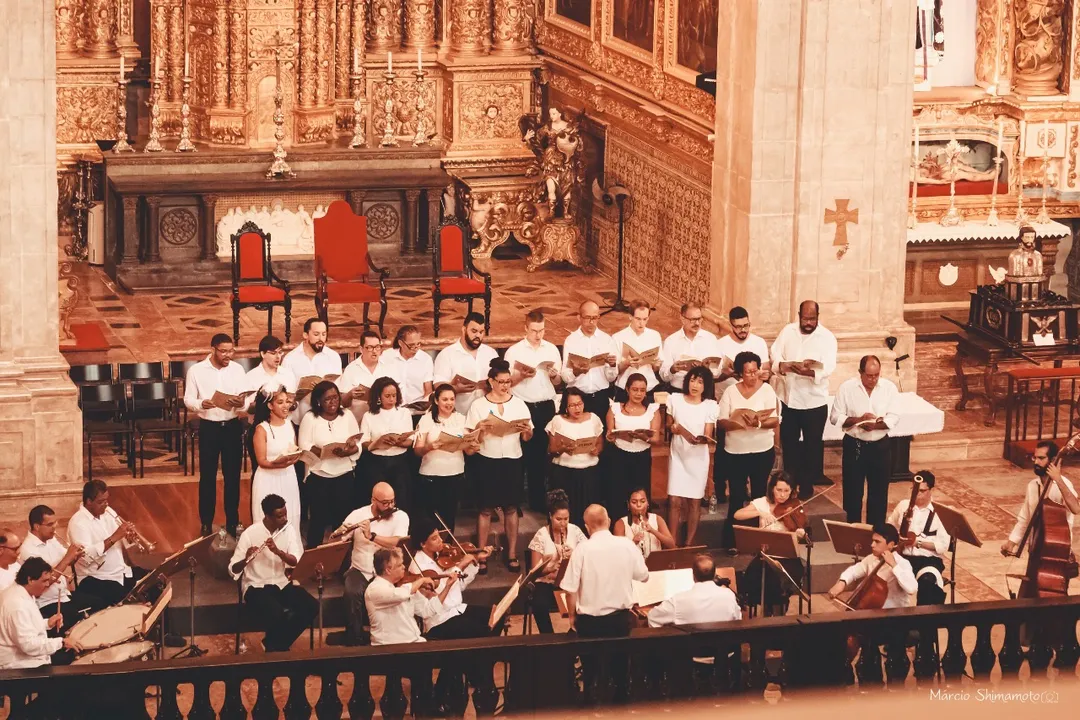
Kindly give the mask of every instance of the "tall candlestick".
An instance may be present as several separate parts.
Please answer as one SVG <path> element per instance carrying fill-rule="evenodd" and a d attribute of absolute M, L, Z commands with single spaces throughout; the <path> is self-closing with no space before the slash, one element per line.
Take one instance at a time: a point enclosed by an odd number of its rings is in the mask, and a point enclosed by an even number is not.
<path fill-rule="evenodd" d="M 184 77 L 190 77 L 189 66 L 189 53 L 185 52 L 184 59 Z"/>
<path fill-rule="evenodd" d="M 915 229 L 918 223 L 916 212 L 918 192 L 918 176 L 919 158 L 920 128 L 917 122 L 915 125 L 915 134 L 914 149 L 912 165 L 912 174 L 911 207 L 908 220 L 908 229 Z"/>
<path fill-rule="evenodd" d="M 1042 144 L 1043 144 L 1043 153 L 1045 157 L 1048 153 L 1048 148 L 1050 143 L 1049 126 L 1048 119 L 1044 120 Z"/>
<path fill-rule="evenodd" d="M 1020 124 L 1019 133 L 1020 135 L 1019 142 L 1021 154 L 1026 153 L 1026 121 L 1021 119 Z"/>
<path fill-rule="evenodd" d="M 1003 142 L 1003 119 L 999 119 L 998 125 L 997 142 L 997 152 L 1000 156 L 1001 149 Z"/>
<path fill-rule="evenodd" d="M 387 73 L 393 73 L 392 62 L 392 52 L 388 52 L 387 61 Z"/>

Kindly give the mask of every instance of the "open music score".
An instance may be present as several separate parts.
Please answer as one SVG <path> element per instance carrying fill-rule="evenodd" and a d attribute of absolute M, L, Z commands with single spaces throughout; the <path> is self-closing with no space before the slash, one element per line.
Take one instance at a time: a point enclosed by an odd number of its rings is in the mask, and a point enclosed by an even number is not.
<path fill-rule="evenodd" d="M 364 403 L 370 402 L 370 392 L 371 388 L 361 384 L 357 384 L 356 386 L 349 390 L 346 394 L 352 398 L 355 401 L 366 402 Z"/>
<path fill-rule="evenodd" d="M 696 367 L 703 366 L 712 370 L 720 367 L 723 361 L 722 356 L 710 356 L 703 358 L 698 358 L 691 356 L 683 355 L 672 364 L 671 371 L 676 372 L 688 371 Z"/>
<path fill-rule="evenodd" d="M 431 401 L 427 399 L 420 399 L 402 406 L 407 409 L 421 412 L 425 412 L 431 408 Z"/>
<path fill-rule="evenodd" d="M 775 414 L 775 408 L 769 408 L 757 411 L 747 408 L 739 408 L 732 411 L 729 420 L 738 424 L 746 428 L 755 426 L 753 420 L 755 417 L 758 425 Z"/>
<path fill-rule="evenodd" d="M 600 436 L 594 436 L 576 439 L 572 439 L 558 433 L 554 433 L 553 437 L 556 439 L 560 454 L 569 454 L 573 455 L 580 454 L 593 454 L 596 449 L 596 444 Z"/>
<path fill-rule="evenodd" d="M 610 354 L 606 353 L 602 353 L 591 357 L 586 357 L 570 353 L 567 360 L 567 364 L 572 370 L 586 372 L 596 368 L 607 366 Z"/>
<path fill-rule="evenodd" d="M 715 447 L 717 443 L 715 439 L 703 434 L 695 435 L 681 425 L 677 425 L 676 433 L 692 444 L 706 444 L 711 447 Z"/>
<path fill-rule="evenodd" d="M 380 436 L 369 444 L 368 451 L 394 447 L 404 447 L 411 444 L 416 431 L 404 433 L 387 433 Z"/>
<path fill-rule="evenodd" d="M 534 373 L 540 373 L 547 374 L 554 367 L 554 363 L 551 361 L 543 361 L 534 367 L 526 364 L 516 360 L 512 369 L 522 374 L 526 375 Z"/>
<path fill-rule="evenodd" d="M 215 407 L 229 411 L 242 408 L 246 403 L 247 398 L 259 391 L 257 390 L 250 390 L 237 394 L 230 394 L 219 391 L 215 391 L 211 399 L 211 401 Z"/>
<path fill-rule="evenodd" d="M 619 430 L 611 433 L 613 438 L 623 440 L 627 442 L 632 442 L 637 440 L 649 442 L 652 436 L 652 431 L 648 429 L 641 429 L 637 430 Z"/>
<path fill-rule="evenodd" d="M 504 420 L 496 415 L 492 414 L 477 424 L 477 429 L 483 429 L 483 433 L 496 437 L 503 437 L 509 435 L 527 431 L 531 426 L 531 421 L 528 419 L 509 421 Z"/>
<path fill-rule="evenodd" d="M 464 450 L 466 446 L 478 442 L 480 433 L 479 429 L 461 436 L 452 435 L 445 432 L 441 432 L 437 441 L 443 446 L 439 449 L 446 452 L 456 452 Z"/>
<path fill-rule="evenodd" d="M 622 350 L 624 359 L 628 361 L 631 367 L 638 368 L 636 367 L 650 366 L 659 359 L 660 347 L 655 347 L 639 353 L 627 344 L 623 344 Z"/>
<path fill-rule="evenodd" d="M 336 381 L 341 375 L 331 374 L 322 377 L 313 375 L 300 378 L 295 395 L 296 400 L 299 400 L 310 394 L 312 390 L 319 382 L 325 381 Z"/>
<path fill-rule="evenodd" d="M 475 391 L 478 387 L 479 381 L 470 379 L 460 375 L 455 375 L 451 381 L 452 385 L 459 389 L 459 392 L 466 393 Z"/>

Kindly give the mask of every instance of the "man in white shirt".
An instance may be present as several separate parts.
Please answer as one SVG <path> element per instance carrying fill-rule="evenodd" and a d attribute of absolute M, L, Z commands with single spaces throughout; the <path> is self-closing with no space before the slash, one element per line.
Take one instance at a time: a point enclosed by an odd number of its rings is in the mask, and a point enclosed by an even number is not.
<path fill-rule="evenodd" d="M 248 605 L 266 629 L 263 644 L 266 652 L 287 651 L 318 614 L 318 602 L 299 585 L 291 584 L 285 573 L 286 568 L 295 567 L 303 553 L 303 547 L 299 532 L 288 520 L 285 500 L 277 494 L 267 494 L 260 503 L 265 518 L 244 531 L 239 538 L 229 566 L 231 576 L 241 581 L 244 603 Z"/>
<path fill-rule="evenodd" d="M 369 408 L 370 402 L 369 393 L 378 378 L 390 375 L 390 369 L 381 360 L 383 347 L 381 338 L 375 331 L 363 330 L 360 339 L 360 355 L 346 367 L 335 383 L 340 391 L 341 405 L 351 411 L 359 424 Z"/>
<path fill-rule="evenodd" d="M 884 559 L 884 564 L 876 575 L 887 583 L 888 591 L 883 609 L 906 607 L 910 605 L 911 597 L 917 590 L 918 586 L 910 564 L 907 559 L 895 552 L 898 541 L 898 531 L 893 525 L 883 524 L 874 527 L 871 543 L 871 554 L 864 557 L 857 563 L 844 570 L 839 579 L 826 594 L 831 600 L 847 589 L 853 590 L 857 587 L 858 581 L 866 577 Z"/>
<path fill-rule="evenodd" d="M 52 508 L 39 504 L 30 510 L 29 517 L 30 532 L 19 550 L 19 561 L 24 562 L 31 557 L 38 557 L 48 562 L 61 577 L 43 594 L 36 600 L 44 618 L 55 614 L 58 603 L 64 621 L 62 629 L 66 630 L 83 618 L 82 611 L 102 603 L 86 596 L 89 592 L 77 587 L 72 593 L 68 578 L 63 576 L 66 571 L 83 553 L 83 549 L 76 542 L 65 548 L 55 536 L 57 520 Z"/>
<path fill-rule="evenodd" d="M 525 317 L 525 338 L 510 347 L 504 357 L 511 369 L 512 392 L 526 403 L 534 428 L 544 429 L 554 416 L 556 411 L 554 400 L 556 393 L 553 381 L 559 377 L 562 364 L 557 347 L 544 339 L 546 327 L 543 312 L 533 309 Z M 547 477 L 550 460 L 547 451 L 548 439 L 544 432 L 535 432 L 529 440 L 522 443 L 523 456 L 526 473 L 529 505 L 533 510 L 543 512 L 546 508 Z"/>
<path fill-rule="evenodd" d="M 224 487 L 225 528 L 235 537 L 239 530 L 240 474 L 243 450 L 244 423 L 240 420 L 248 415 L 244 411 L 245 401 L 237 397 L 230 399 L 227 408 L 218 407 L 213 400 L 216 391 L 235 397 L 247 389 L 248 383 L 243 367 L 230 361 L 234 353 L 234 345 L 231 336 L 220 333 L 214 335 L 211 341 L 211 351 L 207 358 L 192 366 L 188 371 L 185 382 L 184 403 L 190 413 L 199 418 L 198 434 L 200 475 L 199 496 L 200 535 L 204 536 L 212 533 L 216 506 L 218 465 L 220 458 Z"/>
<path fill-rule="evenodd" d="M 662 350 L 663 360 L 660 370 L 661 379 L 670 384 L 672 391 L 682 393 L 686 373 L 695 366 L 710 358 L 719 357 L 716 336 L 701 328 L 703 315 L 700 306 L 694 303 L 685 303 L 680 309 L 682 329 L 665 338 Z M 719 374 L 719 366 L 709 367 L 715 379 Z"/>
<path fill-rule="evenodd" d="M 391 349 L 383 353 L 382 361 L 388 372 L 398 383 L 402 393 L 402 404 L 412 412 L 415 426 L 429 406 L 433 385 L 434 360 L 427 352 L 422 352 L 422 340 L 420 330 L 414 325 L 403 325 L 396 334 Z"/>
<path fill-rule="evenodd" d="M 635 602 L 632 581 L 646 582 L 650 576 L 642 554 L 630 538 L 611 535 L 610 520 L 605 507 L 595 504 L 587 507 L 583 516 L 590 538 L 575 548 L 560 586 L 568 593 L 567 602 L 571 626 L 581 638 L 628 636 L 634 624 L 631 609 Z M 612 657 L 612 675 L 616 688 L 616 698 L 625 697 L 628 683 L 627 657 Z M 594 663 L 581 657 L 586 698 L 593 697 L 596 668 Z"/>
<path fill-rule="evenodd" d="M 728 317 L 731 328 L 730 332 L 717 339 L 717 347 L 721 357 L 725 359 L 720 368 L 720 382 L 716 389 L 716 398 L 721 398 L 725 390 L 739 380 L 734 374 L 733 361 L 738 354 L 745 351 L 754 352 L 761 360 L 759 375 L 763 382 L 768 382 L 771 376 L 771 366 L 768 346 L 764 339 L 751 332 L 751 324 L 748 311 L 739 305 L 730 309 Z"/>
<path fill-rule="evenodd" d="M 368 623 L 365 600 L 365 594 L 376 573 L 373 564 L 373 556 L 379 548 L 397 548 L 401 541 L 408 538 L 410 519 L 406 512 L 396 507 L 394 488 L 388 482 L 377 482 L 372 490 L 371 503 L 352 511 L 331 537 L 343 537 L 350 534 L 353 544 L 350 567 L 344 575 L 344 595 L 347 614 L 345 644 L 352 645 L 366 644 L 367 638 L 364 628 Z"/>
<path fill-rule="evenodd" d="M 283 365 L 284 351 L 284 346 L 281 340 L 272 335 L 267 335 L 259 342 L 259 352 L 261 359 L 261 363 L 247 372 L 246 377 L 247 382 L 246 389 L 256 391 L 262 390 L 269 392 L 283 386 L 288 393 L 295 394 L 298 380 L 290 370 Z M 255 394 L 248 399 L 248 410 L 254 405 Z"/>
<path fill-rule="evenodd" d="M 917 605 L 943 604 L 946 598 L 942 573 L 945 569 L 944 558 L 949 548 L 951 540 L 932 504 L 932 492 L 936 479 L 930 470 L 922 470 L 914 475 L 913 482 L 918 487 L 908 529 L 915 536 L 914 545 L 905 545 L 900 552 L 911 564 L 918 586 Z M 905 498 L 896 505 L 889 517 L 889 524 L 900 529 L 910 504 L 910 498 Z"/>
<path fill-rule="evenodd" d="M 453 386 L 456 394 L 456 412 L 466 415 L 474 399 L 483 395 L 491 359 L 497 358 L 498 354 L 495 349 L 483 343 L 484 333 L 484 317 L 478 313 L 470 312 L 465 316 L 459 341 L 446 346 L 435 358 L 433 369 L 434 384 L 447 383 Z"/>
<path fill-rule="evenodd" d="M 771 355 L 774 371 L 784 379 L 779 394 L 783 403 L 780 435 L 785 469 L 797 484 L 800 499 L 811 498 L 814 484 L 822 482 L 824 449 L 823 435 L 828 416 L 828 400 L 829 378 L 836 366 L 837 346 L 835 336 L 819 322 L 819 311 L 817 302 L 806 300 L 799 305 L 799 321 L 783 327 L 772 346 Z"/>
<path fill-rule="evenodd" d="M 692 588 L 677 594 L 661 603 L 648 612 L 648 623 L 650 627 L 660 627 L 668 625 L 683 625 L 742 620 L 742 611 L 737 598 L 731 588 L 717 585 L 715 563 L 708 554 L 700 554 L 695 557 L 693 568 L 694 584 Z"/>
<path fill-rule="evenodd" d="M 630 303 L 631 318 L 628 326 L 615 333 L 612 338 L 617 350 L 618 357 L 616 386 L 613 399 L 617 402 L 625 402 L 628 398 L 625 388 L 628 377 L 632 374 L 639 373 L 645 377 L 647 385 L 646 406 L 654 402 L 654 390 L 659 382 L 657 374 L 663 366 L 664 357 L 662 349 L 663 342 L 659 333 L 647 326 L 651 313 L 651 308 L 648 303 L 642 300 L 635 300 Z M 660 352 L 652 363 L 634 364 L 626 350 L 628 348 L 639 355 L 654 350 Z"/>
<path fill-rule="evenodd" d="M 68 522 L 68 538 L 71 543 L 81 546 L 84 551 L 74 565 L 79 589 L 86 593 L 93 612 L 121 602 L 139 579 L 147 574 L 143 568 L 133 566 L 127 553 L 127 547 L 132 543 L 136 530 L 131 522 L 121 522 L 119 517 L 109 506 L 109 489 L 102 480 L 93 480 L 84 484 L 82 495 L 83 503 Z"/>
<path fill-rule="evenodd" d="M 63 617 L 57 613 L 46 619 L 39 610 L 37 600 L 53 583 L 53 568 L 43 559 L 34 557 L 27 560 L 16 575 L 15 583 L 0 593 L 0 669 L 32 668 L 50 664 L 69 664 L 74 658 L 73 650 L 78 649 L 78 645 L 69 638 L 48 637 L 48 629 L 61 627 Z"/>
<path fill-rule="evenodd" d="M 893 409 L 899 392 L 890 380 L 880 377 L 881 365 L 877 356 L 868 355 L 861 358 L 858 377 L 846 380 L 838 389 L 832 406 L 831 421 L 841 425 L 844 430 L 842 463 L 843 504 L 849 523 L 861 521 L 864 482 L 866 486 L 866 523 L 873 525 L 884 522 L 886 514 L 891 468 L 888 432 L 900 420 Z"/>
<path fill-rule="evenodd" d="M 14 584 L 16 575 L 20 567 L 18 560 L 21 546 L 20 535 L 9 529 L 0 530 L 0 592 Z"/>
<path fill-rule="evenodd" d="M 1073 484 L 1061 473 L 1061 461 L 1058 457 L 1059 449 L 1054 442 L 1045 440 L 1038 443 L 1032 457 L 1035 476 L 1027 484 L 1024 503 L 1019 510 L 1017 521 L 1005 542 L 1001 546 L 1002 555 L 1018 555 L 1026 536 L 1029 546 L 1037 535 L 1038 526 L 1028 529 L 1033 517 L 1037 517 L 1036 523 L 1042 523 L 1044 519 L 1043 513 L 1035 514 L 1046 482 L 1052 483 L 1046 493 L 1046 499 L 1065 507 L 1066 519 L 1071 539 L 1076 515 L 1080 513 L 1080 502 Z M 1063 594 L 1067 593 L 1069 581 L 1066 577 L 1063 587 L 1057 589 Z"/>
<path fill-rule="evenodd" d="M 595 302 L 585 301 L 579 307 L 580 327 L 570 333 L 564 341 L 563 348 L 561 376 L 567 388 L 574 387 L 584 393 L 585 411 L 595 414 L 604 423 L 610 405 L 612 384 L 618 377 L 618 359 L 616 346 L 610 335 L 597 328 L 600 315 L 599 307 Z M 589 359 L 605 356 L 604 365 L 589 367 Z M 570 359 L 571 354 L 583 359 L 576 366 Z"/>

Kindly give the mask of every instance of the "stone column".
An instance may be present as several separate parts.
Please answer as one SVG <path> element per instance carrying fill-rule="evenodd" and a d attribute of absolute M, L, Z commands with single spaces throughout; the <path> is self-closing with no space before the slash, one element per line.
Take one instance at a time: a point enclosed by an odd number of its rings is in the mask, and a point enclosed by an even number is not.
<path fill-rule="evenodd" d="M 316 0 L 316 20 L 315 18 L 317 79 L 316 90 L 316 105 L 322 107 L 328 105 L 332 97 L 330 90 L 331 52 L 330 41 L 332 37 L 331 28 L 331 21 L 332 11 L 331 0 Z"/>
<path fill-rule="evenodd" d="M 336 32 L 335 47 L 334 80 L 335 98 L 340 101 L 351 99 L 350 75 L 353 71 L 353 53 L 350 39 L 352 20 L 352 0 L 337 0 L 336 7 Z"/>
<path fill-rule="evenodd" d="M 426 250 L 431 249 L 435 231 L 441 221 L 441 205 L 442 193 L 444 188 L 440 187 L 435 187 L 426 189 L 426 195 L 428 214 L 428 233 L 421 244 L 421 247 Z"/>
<path fill-rule="evenodd" d="M 316 83 L 317 49 L 315 0 L 300 0 L 299 7 L 299 28 L 300 36 L 298 90 L 300 107 L 310 108 L 315 106 L 316 94 Z"/>
<path fill-rule="evenodd" d="M 398 50 L 401 44 L 402 0 L 370 0 L 371 16 L 367 25 L 368 38 L 368 50 L 372 52 L 381 53 Z"/>
<path fill-rule="evenodd" d="M 220 196 L 213 194 L 208 194 L 199 196 L 200 214 L 202 229 L 202 242 L 200 260 L 216 260 L 217 244 L 216 232 L 217 232 L 215 217 L 216 213 L 216 205 Z"/>
<path fill-rule="evenodd" d="M 490 0 L 453 0 L 450 12 L 450 53 L 455 56 L 468 56 L 485 54 L 491 42 L 491 31 Z"/>
<path fill-rule="evenodd" d="M 914 352 L 914 331 L 903 320 L 905 253 L 905 187 L 910 149 L 912 87 L 910 63 L 914 29 L 914 3 L 881 3 L 874 13 L 865 13 L 859 0 L 826 0 L 807 4 L 799 0 L 732 0 L 719 4 L 718 71 L 712 189 L 712 229 L 709 310 L 722 315 L 735 303 L 747 307 L 757 332 L 769 338 L 797 316 L 799 302 L 808 298 L 820 304 L 820 321 L 838 335 L 842 367 L 833 376 L 834 384 L 854 374 L 859 355 L 874 352 L 891 368 L 884 338 L 891 334 L 901 339 L 895 354 Z M 848 245 L 838 244 L 838 224 L 828 222 L 843 206 L 858 213 L 858 224 L 845 224 Z M 914 389 L 914 373 L 903 378 L 906 389 Z M 858 72 L 852 72 L 851 57 L 861 58 Z"/>
<path fill-rule="evenodd" d="M 5 523 L 23 521 L 29 508 L 44 501 L 65 517 L 77 507 L 82 475 L 82 424 L 75 387 L 67 376 L 68 365 L 59 351 L 59 324 L 55 84 L 56 72 L 55 16 L 53 3 L 40 0 L 8 0 L 4 6 L 6 21 L 0 24 L 0 47 L 19 51 L 6 53 L 0 64 L 0 84 L 6 96 L 20 101 L 0 103 L 0 220 L 0 267 L 4 268 L 5 278 L 0 284 L 0 457 L 0 515 Z"/>
<path fill-rule="evenodd" d="M 227 0 L 214 0 L 214 20 L 212 40 L 213 62 L 212 85 L 212 101 L 214 109 L 223 109 L 228 107 L 229 75 L 228 33 L 229 19 L 227 4 Z"/>
<path fill-rule="evenodd" d="M 116 51 L 116 0 L 86 0 L 84 5 L 86 14 L 86 37 L 87 43 L 84 49 L 87 54 L 92 57 L 109 57 L 114 55 Z"/>
<path fill-rule="evenodd" d="M 161 196 L 146 196 L 147 209 L 146 234 L 146 246 L 145 263 L 160 263 L 160 232 L 159 228 Z"/>
<path fill-rule="evenodd" d="M 247 41 L 247 13 L 246 0 L 229 0 L 229 86 L 230 94 L 229 101 L 231 109 L 242 110 L 246 108 L 247 96 L 247 68 L 246 63 Z"/>
<path fill-rule="evenodd" d="M 133 265 L 139 263 L 140 237 L 138 217 L 139 196 L 135 195 L 126 195 L 122 197 L 123 215 L 123 233 L 122 264 Z"/>
<path fill-rule="evenodd" d="M 418 203 L 421 192 L 419 189 L 408 189 L 404 191 L 405 201 L 405 212 L 403 220 L 402 253 L 416 252 L 418 245 Z"/>
<path fill-rule="evenodd" d="M 405 49 L 411 51 L 410 56 L 415 55 L 416 50 L 421 49 L 425 51 L 434 50 L 435 38 L 435 25 L 434 4 L 433 0 L 405 0 L 404 21 L 404 27 Z"/>
<path fill-rule="evenodd" d="M 532 20 L 530 8 L 532 4 L 524 0 L 494 0 L 493 42 L 492 52 L 498 54 L 517 54 L 529 48 L 531 43 L 530 29 Z"/>

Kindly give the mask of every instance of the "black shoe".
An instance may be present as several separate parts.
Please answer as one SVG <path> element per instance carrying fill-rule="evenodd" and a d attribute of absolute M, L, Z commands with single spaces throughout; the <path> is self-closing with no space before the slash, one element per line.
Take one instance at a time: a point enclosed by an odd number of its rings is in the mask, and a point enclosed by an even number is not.
<path fill-rule="evenodd" d="M 183 637 L 175 633 L 170 633 L 165 634 L 164 643 L 166 647 L 178 648 L 187 647 L 187 640 Z"/>
<path fill-rule="evenodd" d="M 204 537 L 213 533 L 212 525 L 208 524 L 202 524 L 200 530 L 200 537 Z"/>
<path fill-rule="evenodd" d="M 242 534 L 244 527 L 242 524 L 238 523 L 236 525 L 231 527 L 228 532 L 235 540 Z"/>

